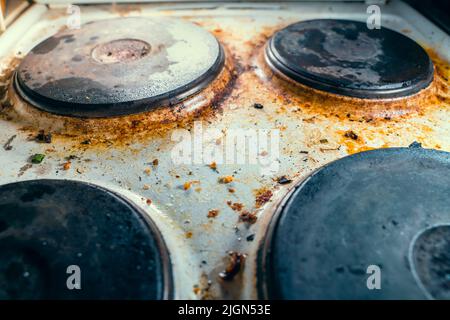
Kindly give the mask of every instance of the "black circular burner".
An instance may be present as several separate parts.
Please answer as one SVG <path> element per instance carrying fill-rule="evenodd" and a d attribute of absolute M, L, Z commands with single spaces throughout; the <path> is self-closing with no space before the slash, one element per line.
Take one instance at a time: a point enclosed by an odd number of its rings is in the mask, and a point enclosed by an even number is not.
<path fill-rule="evenodd" d="M 15 87 L 23 98 L 38 108 L 55 114 L 82 117 L 109 117 L 137 113 L 177 103 L 206 87 L 221 71 L 224 61 L 223 50 L 214 36 L 196 25 L 181 20 L 152 17 L 151 19 L 137 18 L 124 18 L 98 21 L 85 24 L 78 30 L 64 30 L 38 44 L 24 59 L 16 72 Z"/>
<path fill-rule="evenodd" d="M 431 226 L 450 223 L 450 188 L 450 153 L 419 148 L 394 148 L 364 152 L 338 160 L 318 170 L 297 187 L 285 204 L 281 207 L 272 223 L 266 243 L 260 251 L 261 294 L 277 299 L 422 299 L 428 297 L 411 270 L 416 270 L 422 280 L 432 288 L 439 286 L 439 297 L 448 297 L 450 293 L 449 271 L 450 259 L 447 251 L 450 240 L 450 232 L 435 234 L 439 248 L 421 245 L 421 257 L 426 260 L 416 266 L 409 263 L 409 253 L 419 233 Z M 424 244 L 433 237 L 425 237 L 418 244 Z"/>
<path fill-rule="evenodd" d="M 59 180 L 36 180 L 5 185 L 0 187 L 0 299 L 162 299 L 168 297 L 171 284 L 168 255 L 161 237 L 152 223 L 135 207 L 123 198 L 103 188 L 82 182 Z M 80 290 L 76 289 L 77 284 L 81 286 Z"/>
<path fill-rule="evenodd" d="M 426 52 L 419 45 L 409 38 L 387 28 L 369 30 L 365 23 L 343 20 L 333 20 L 314 20 L 295 23 L 277 32 L 270 40 L 266 49 L 266 55 L 269 65 L 294 80 L 313 88 L 329 92 L 353 97 L 375 99 L 399 97 L 410 95 L 416 93 L 430 84 L 433 78 L 433 64 Z"/>

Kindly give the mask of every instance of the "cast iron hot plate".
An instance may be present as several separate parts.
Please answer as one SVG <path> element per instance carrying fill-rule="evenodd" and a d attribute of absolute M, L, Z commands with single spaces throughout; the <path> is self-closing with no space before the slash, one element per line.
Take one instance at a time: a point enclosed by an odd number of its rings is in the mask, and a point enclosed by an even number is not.
<path fill-rule="evenodd" d="M 8 184 L 0 187 L 0 299 L 163 299 L 169 297 L 171 284 L 168 253 L 158 232 L 149 219 L 145 218 L 143 213 L 123 198 L 105 189 L 86 183 L 63 180 L 35 180 Z M 71 266 L 77 266 L 80 270 L 81 290 L 68 288 L 67 281 L 70 276 L 75 274 Z M 69 282 L 72 288 L 77 282 L 73 277 Z"/>
<path fill-rule="evenodd" d="M 423 48 L 408 37 L 384 27 L 380 29 L 368 29 L 366 23 L 344 20 L 325 19 L 305 21 L 292 24 L 276 33 L 270 40 L 266 49 L 266 55 L 269 65 L 294 80 L 313 88 L 329 92 L 353 97 L 375 99 L 399 97 L 411 95 L 428 86 L 433 78 L 433 63 Z"/>
<path fill-rule="evenodd" d="M 450 298 L 450 228 L 441 226 L 450 224 L 450 153 L 419 148 L 393 148 L 375 150 L 352 155 L 328 164 L 315 172 L 295 189 L 289 199 L 279 210 L 273 221 L 265 246 L 260 252 L 261 265 L 260 270 L 261 293 L 271 298 L 286 299 L 401 299 Z M 369 275 L 380 274 L 380 289 L 369 289 L 378 283 Z M 380 268 L 379 273 L 372 268 Z"/>
<path fill-rule="evenodd" d="M 15 83 L 16 88 L 22 97 L 38 108 L 55 114 L 82 117 L 105 117 L 131 114 L 150 110 L 157 107 L 176 103 L 206 87 L 221 71 L 225 59 L 220 45 L 214 36 L 196 25 L 177 19 L 153 17 L 151 18 L 124 18 L 105 20 L 87 23 L 79 29 L 61 31 L 37 45 L 26 56 L 16 72 Z"/>

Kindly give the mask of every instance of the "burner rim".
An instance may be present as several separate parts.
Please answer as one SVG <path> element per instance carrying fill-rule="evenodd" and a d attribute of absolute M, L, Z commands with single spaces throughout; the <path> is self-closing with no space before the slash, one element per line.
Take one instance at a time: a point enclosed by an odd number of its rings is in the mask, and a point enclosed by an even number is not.
<path fill-rule="evenodd" d="M 383 27 L 383 29 L 401 36 L 415 43 L 420 51 L 422 51 L 428 58 L 428 65 L 425 78 L 418 80 L 407 80 L 403 83 L 410 81 L 414 83 L 405 86 L 404 84 L 396 83 L 394 88 L 385 88 L 377 86 L 381 88 L 368 89 L 348 88 L 350 87 L 340 86 L 327 80 L 302 70 L 295 70 L 288 65 L 287 58 L 282 57 L 275 48 L 275 37 L 279 32 L 297 24 L 318 21 L 330 21 L 360 23 L 360 21 L 344 19 L 311 19 L 302 21 L 295 22 L 275 32 L 266 43 L 264 52 L 265 60 L 271 70 L 287 77 L 300 85 L 304 85 L 310 88 L 322 91 L 322 92 L 363 99 L 379 99 L 406 98 L 413 95 L 430 86 L 434 79 L 434 66 L 433 62 L 424 48 L 417 43 L 412 39 L 390 28 Z"/>

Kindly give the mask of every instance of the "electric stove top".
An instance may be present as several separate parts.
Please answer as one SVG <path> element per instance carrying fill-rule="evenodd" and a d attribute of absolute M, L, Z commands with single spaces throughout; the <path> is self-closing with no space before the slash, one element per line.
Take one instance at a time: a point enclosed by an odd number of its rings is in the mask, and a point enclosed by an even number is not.
<path fill-rule="evenodd" d="M 33 4 L 0 36 L 0 137 L 3 147 L 0 157 L 0 299 L 448 299 L 449 246 L 450 124 L 450 37 L 402 1 L 381 5 L 381 28 L 369 28 L 366 3 L 214 3 L 159 3 L 84 5 L 66 7 L 65 3 Z M 369 286 L 370 269 L 381 273 L 381 291 Z M 72 270 L 82 271 L 79 282 L 69 282 Z"/>

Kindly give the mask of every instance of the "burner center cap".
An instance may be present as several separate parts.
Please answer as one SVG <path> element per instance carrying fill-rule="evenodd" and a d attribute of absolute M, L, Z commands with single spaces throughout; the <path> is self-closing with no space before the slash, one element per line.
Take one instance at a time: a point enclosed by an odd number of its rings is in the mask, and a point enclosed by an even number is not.
<path fill-rule="evenodd" d="M 110 64 L 115 63 L 132 61 L 140 59 L 144 57 L 149 54 L 151 50 L 151 46 L 146 42 L 141 40 L 133 39 L 119 39 L 97 45 L 92 51 L 91 55 L 94 60 L 100 63 L 105 64 Z"/>

